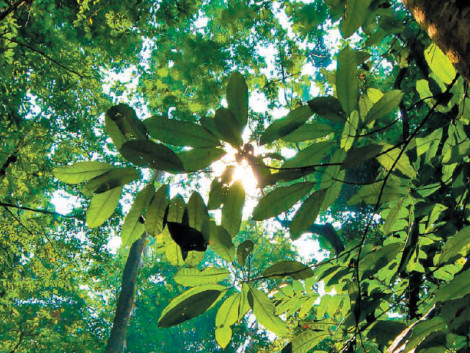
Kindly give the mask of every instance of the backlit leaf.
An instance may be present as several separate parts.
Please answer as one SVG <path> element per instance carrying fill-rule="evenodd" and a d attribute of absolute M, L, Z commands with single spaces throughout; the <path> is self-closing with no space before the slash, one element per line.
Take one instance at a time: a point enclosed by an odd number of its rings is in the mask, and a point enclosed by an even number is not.
<path fill-rule="evenodd" d="M 314 276 L 313 270 L 309 267 L 299 262 L 295 261 L 288 260 L 284 260 L 276 263 L 266 269 L 262 272 L 261 276 L 272 278 L 280 278 L 288 276 L 298 280 L 308 278 Z"/>
<path fill-rule="evenodd" d="M 365 123 L 366 125 L 376 120 L 380 119 L 390 113 L 397 109 L 404 95 L 402 91 L 398 90 L 391 90 L 393 91 L 386 92 L 384 96 L 376 103 L 372 107 L 367 114 L 365 118 Z"/>
<path fill-rule="evenodd" d="M 235 116 L 231 110 L 223 108 L 219 108 L 216 112 L 215 117 L 215 126 L 217 130 L 225 141 L 229 142 L 232 146 L 236 148 L 243 143 L 237 120 L 236 120 Z"/>
<path fill-rule="evenodd" d="M 146 213 L 145 220 L 145 227 L 148 234 L 152 236 L 156 236 L 163 231 L 163 221 L 166 209 L 169 203 L 169 189 L 168 185 L 164 185 L 158 189 L 154 196 Z"/>
<path fill-rule="evenodd" d="M 281 335 L 285 334 L 287 332 L 287 328 L 284 322 L 278 317 L 274 315 L 275 309 L 273 304 L 266 294 L 255 288 L 251 286 L 249 288 L 250 290 L 248 294 L 248 300 L 255 316 L 259 323 L 265 327 L 268 330 L 276 334 Z"/>
<path fill-rule="evenodd" d="M 356 76 L 357 68 L 356 54 L 348 45 L 338 54 L 338 65 L 336 75 L 336 87 L 337 95 L 343 109 L 348 116 L 355 110 L 357 109 L 358 97 L 358 81 Z"/>
<path fill-rule="evenodd" d="M 227 86 L 227 92 L 226 96 L 228 107 L 233 113 L 236 119 L 239 130 L 242 131 L 246 125 L 248 116 L 248 88 L 244 78 L 237 70 L 231 73 Z"/>
<path fill-rule="evenodd" d="M 282 168 L 299 168 L 311 166 L 319 163 L 327 156 L 331 153 L 331 149 L 336 143 L 332 141 L 323 141 L 321 142 L 315 143 L 297 153 L 294 157 L 286 161 L 282 166 Z"/>
<path fill-rule="evenodd" d="M 198 192 L 194 192 L 188 201 L 186 208 L 188 215 L 189 226 L 196 229 L 200 231 L 202 230 L 203 223 L 208 219 L 208 211 L 206 206 L 202 198 Z"/>
<path fill-rule="evenodd" d="M 439 263 L 442 264 L 448 261 L 454 257 L 458 254 L 463 254 L 464 256 L 469 253 L 470 247 L 470 227 L 467 226 L 450 238 L 445 244 L 442 248 L 442 253 L 439 259 Z"/>
<path fill-rule="evenodd" d="M 227 269 L 221 268 L 208 267 L 203 270 L 202 271 L 196 268 L 183 268 L 178 271 L 174 276 L 175 282 L 181 285 L 191 287 L 198 286 L 202 285 L 215 284 L 222 281 L 230 276 L 230 273 Z"/>
<path fill-rule="evenodd" d="M 218 311 L 216 316 L 215 323 L 216 330 L 215 333 L 217 342 L 223 349 L 227 346 L 230 340 L 232 335 L 232 331 L 230 327 L 235 324 L 238 319 L 239 310 L 241 298 L 241 293 L 235 293 L 229 297 L 223 302 Z"/>
<path fill-rule="evenodd" d="M 315 192 L 306 199 L 295 215 L 289 226 L 290 231 L 290 235 L 293 240 L 298 239 L 302 233 L 306 231 L 315 221 L 318 215 L 325 196 L 327 191 L 328 190 L 324 189 Z"/>
<path fill-rule="evenodd" d="M 317 114 L 321 117 L 329 120 L 335 123 L 345 123 L 346 117 L 341 104 L 339 100 L 334 97 L 328 96 L 326 97 L 317 97 L 307 102 L 313 113 Z"/>
<path fill-rule="evenodd" d="M 118 187 L 120 187 L 137 179 L 141 176 L 138 170 L 131 168 L 114 168 L 101 175 L 94 178 L 87 182 L 82 189 L 83 193 L 88 196 L 94 193 L 101 193 L 112 189 Z"/>
<path fill-rule="evenodd" d="M 114 167 L 104 162 L 91 161 L 89 162 L 77 162 L 70 166 L 54 168 L 53 173 L 56 178 L 66 183 L 71 184 L 78 184 L 82 182 L 87 181 L 103 174 L 115 168 Z"/>
<path fill-rule="evenodd" d="M 429 66 L 434 73 L 446 84 L 450 84 L 455 77 L 456 73 L 455 68 L 447 57 L 442 51 L 436 44 L 432 43 L 424 52 L 425 58 Z"/>
<path fill-rule="evenodd" d="M 348 0 L 346 9 L 345 14 L 341 22 L 340 29 L 343 38 L 348 38 L 362 25 L 369 14 L 368 8 L 372 0 Z"/>
<path fill-rule="evenodd" d="M 222 210 L 222 225 L 228 232 L 232 237 L 236 235 L 240 228 L 242 218 L 243 208 L 245 201 L 245 191 L 242 183 L 239 179 L 229 187 L 228 191 L 224 200 L 224 204 Z"/>
<path fill-rule="evenodd" d="M 282 137 L 283 140 L 289 142 L 299 142 L 317 139 L 317 138 L 324 137 L 334 132 L 334 130 L 331 126 L 324 124 L 315 122 L 309 123 L 304 124 L 294 131 L 286 136 Z"/>
<path fill-rule="evenodd" d="M 239 245 L 237 249 L 237 260 L 240 266 L 244 267 L 247 256 L 252 252 L 254 247 L 254 243 L 250 240 L 246 240 L 239 244 Z"/>
<path fill-rule="evenodd" d="M 210 166 L 211 164 L 225 155 L 225 151 L 221 149 L 217 148 L 194 148 L 196 149 L 187 150 L 180 152 L 177 154 L 183 165 L 186 172 L 192 172 L 204 169 Z"/>
<path fill-rule="evenodd" d="M 99 226 L 105 222 L 113 213 L 117 206 L 119 202 L 122 187 L 118 187 L 102 193 L 98 194 L 94 194 L 88 207 L 86 213 L 86 223 L 89 228 L 94 228 Z"/>

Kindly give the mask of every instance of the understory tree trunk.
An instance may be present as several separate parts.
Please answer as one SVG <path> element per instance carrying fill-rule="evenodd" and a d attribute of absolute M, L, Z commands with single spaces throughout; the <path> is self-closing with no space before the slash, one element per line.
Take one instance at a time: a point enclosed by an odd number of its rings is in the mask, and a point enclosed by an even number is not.
<path fill-rule="evenodd" d="M 470 4 L 468 0 L 449 0 L 445 1 L 439 0 L 403 0 L 403 2 L 408 8 L 420 26 L 424 28 L 432 40 L 443 50 L 462 76 L 470 83 Z"/>
<path fill-rule="evenodd" d="M 137 275 L 137 272 L 141 262 L 142 253 L 144 248 L 145 242 L 147 236 L 145 232 L 141 238 L 133 243 L 130 250 L 123 273 L 120 292 L 112 328 L 105 352 L 108 353 L 121 353 L 124 347 L 126 335 L 127 327 L 133 306 Z"/>

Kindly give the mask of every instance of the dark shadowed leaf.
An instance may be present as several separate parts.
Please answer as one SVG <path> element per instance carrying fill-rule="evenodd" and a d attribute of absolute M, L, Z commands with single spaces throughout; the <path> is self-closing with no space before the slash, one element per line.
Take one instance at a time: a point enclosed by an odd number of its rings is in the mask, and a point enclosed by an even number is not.
<path fill-rule="evenodd" d="M 236 119 L 239 130 L 242 131 L 247 124 L 248 112 L 248 88 L 245 81 L 243 76 L 237 71 L 231 73 L 227 86 L 227 92 L 226 96 L 228 107 L 233 113 Z"/>
<path fill-rule="evenodd" d="M 346 119 L 346 115 L 342 108 L 340 101 L 334 97 L 328 96 L 326 97 L 318 97 L 308 101 L 308 104 L 313 113 L 317 114 L 321 117 L 329 120 L 335 123 L 344 123 Z"/>
<path fill-rule="evenodd" d="M 138 179 L 140 175 L 139 171 L 132 168 L 115 168 L 101 175 L 90 180 L 82 189 L 83 193 L 88 196 L 95 192 L 97 194 L 105 192 L 114 188 L 119 187 Z"/>
<path fill-rule="evenodd" d="M 197 148 L 189 150 L 183 151 L 178 153 L 178 156 L 182 163 L 186 172 L 192 172 L 204 169 L 210 166 L 211 164 L 225 155 L 225 151 L 221 149 L 217 148 Z"/>
<path fill-rule="evenodd" d="M 289 226 L 291 238 L 294 240 L 300 237 L 300 235 L 304 232 L 313 224 L 314 224 L 319 212 L 327 191 L 328 190 L 324 189 L 315 192 L 307 198 L 299 209 L 296 213 L 294 217 Z"/>
<path fill-rule="evenodd" d="M 314 276 L 313 270 L 309 267 L 299 262 L 295 261 L 285 260 L 274 264 L 263 271 L 261 275 L 266 277 L 273 278 L 280 278 L 289 276 L 297 280 L 304 279 Z"/>
<path fill-rule="evenodd" d="M 246 240 L 239 244 L 239 245 L 237 249 L 237 260 L 240 266 L 244 267 L 246 262 L 246 259 L 251 252 L 252 252 L 254 247 L 254 243 L 250 240 Z"/>
<path fill-rule="evenodd" d="M 156 236 L 162 232 L 164 227 L 163 222 L 166 209 L 169 203 L 169 189 L 168 185 L 164 185 L 159 188 L 155 194 L 147 211 L 145 218 L 145 227 L 148 234 L 152 236 Z"/>
<path fill-rule="evenodd" d="M 356 109 L 358 101 L 358 81 L 356 76 L 357 68 L 357 61 L 355 51 L 348 46 L 346 46 L 340 53 L 338 57 L 338 66 L 336 74 L 336 85 L 337 95 L 343 109 L 348 116 Z"/>
<path fill-rule="evenodd" d="M 215 126 L 217 130 L 225 141 L 229 142 L 232 146 L 236 148 L 243 143 L 237 120 L 236 120 L 235 116 L 231 110 L 223 108 L 219 108 L 216 112 L 215 117 Z"/>

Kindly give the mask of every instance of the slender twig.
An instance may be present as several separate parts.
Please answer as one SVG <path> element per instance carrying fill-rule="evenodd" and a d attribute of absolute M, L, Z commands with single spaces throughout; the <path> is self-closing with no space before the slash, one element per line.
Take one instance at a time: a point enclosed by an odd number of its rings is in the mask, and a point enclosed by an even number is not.
<path fill-rule="evenodd" d="M 72 218 L 81 220 L 83 218 L 72 215 L 64 215 L 60 213 L 55 212 L 42 209 L 37 209 L 23 206 L 19 206 L 14 204 L 6 203 L 0 201 L 0 206 L 2 206 L 6 208 L 14 208 L 22 210 L 40 213 L 47 214 L 59 217 L 68 218 Z"/>

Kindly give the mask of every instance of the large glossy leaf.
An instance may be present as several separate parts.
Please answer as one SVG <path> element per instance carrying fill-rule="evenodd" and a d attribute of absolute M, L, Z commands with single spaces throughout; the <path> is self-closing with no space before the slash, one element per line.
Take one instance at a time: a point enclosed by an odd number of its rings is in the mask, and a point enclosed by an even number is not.
<path fill-rule="evenodd" d="M 124 221 L 121 231 L 122 246 L 126 246 L 130 245 L 140 238 L 142 234 L 145 230 L 145 226 L 141 220 L 141 217 L 144 213 L 149 205 L 151 200 L 155 193 L 153 185 L 148 185 L 138 193 Z"/>
<path fill-rule="evenodd" d="M 227 230 L 229 234 L 233 237 L 237 234 L 240 228 L 245 200 L 245 191 L 242 183 L 239 179 L 229 187 L 227 194 L 224 200 L 224 204 L 222 210 L 222 226 Z"/>
<path fill-rule="evenodd" d="M 260 139 L 260 143 L 264 144 L 272 142 L 289 134 L 293 132 L 305 123 L 313 114 L 312 110 L 307 106 L 302 106 L 292 111 L 285 117 L 274 121 L 266 130 L 263 134 Z"/>
<path fill-rule="evenodd" d="M 266 294 L 255 288 L 249 285 L 249 290 L 248 297 L 249 303 L 258 322 L 262 325 L 268 330 L 279 335 L 283 335 L 287 332 L 287 328 L 284 322 L 278 317 L 274 314 L 275 308 L 273 304 Z"/>
<path fill-rule="evenodd" d="M 341 22 L 340 29 L 343 38 L 348 38 L 364 23 L 365 19 L 369 16 L 369 12 L 368 8 L 372 0 L 348 0 L 346 9 L 345 14 Z"/>
<path fill-rule="evenodd" d="M 459 254 L 467 255 L 470 249 L 470 227 L 468 226 L 460 231 L 449 239 L 443 247 L 442 249 L 442 253 L 439 259 L 439 264 L 443 264 Z"/>
<path fill-rule="evenodd" d="M 99 226 L 105 222 L 113 213 L 118 204 L 122 188 L 123 187 L 118 187 L 102 193 L 98 194 L 94 194 L 88 207 L 86 213 L 86 223 L 89 228 L 94 228 Z"/>
<path fill-rule="evenodd" d="M 212 250 L 218 255 L 228 262 L 233 262 L 235 257 L 235 248 L 232 242 L 232 238 L 229 234 L 224 227 L 218 226 L 212 221 L 206 221 L 203 226 L 203 233 L 206 239 L 209 239 L 209 245 Z"/>
<path fill-rule="evenodd" d="M 299 142 L 317 139 L 318 138 L 324 137 L 334 132 L 334 129 L 330 126 L 326 124 L 322 124 L 317 122 L 309 123 L 304 124 L 294 131 L 281 138 L 285 141 L 290 142 Z"/>
<path fill-rule="evenodd" d="M 248 239 L 239 244 L 238 248 L 237 249 L 237 260 L 240 266 L 244 267 L 246 262 L 246 259 L 251 252 L 252 252 L 254 247 L 254 243 L 250 240 Z"/>
<path fill-rule="evenodd" d="M 188 216 L 189 226 L 198 230 L 201 231 L 204 223 L 208 218 L 208 211 L 206 206 L 202 198 L 198 192 L 194 192 L 188 201 L 186 208 Z"/>
<path fill-rule="evenodd" d="M 238 148 L 243 143 L 237 120 L 236 120 L 235 116 L 231 110 L 223 108 L 219 108 L 216 112 L 215 117 L 215 126 L 217 130 L 225 141 L 229 142 L 233 147 Z"/>
<path fill-rule="evenodd" d="M 221 268 L 208 267 L 203 270 L 202 271 L 196 268 L 183 268 L 178 271 L 174 276 L 175 282 L 181 285 L 191 287 L 198 286 L 202 285 L 215 284 L 222 281 L 230 276 L 230 273 L 227 269 Z"/>
<path fill-rule="evenodd" d="M 432 43 L 424 52 L 425 58 L 429 66 L 433 72 L 435 74 L 446 84 L 450 84 L 455 77 L 456 73 L 455 68 L 447 57 L 442 51 L 436 44 Z"/>
<path fill-rule="evenodd" d="M 380 119 L 390 113 L 397 109 L 403 97 L 403 92 L 399 90 L 391 90 L 393 91 L 386 92 L 384 96 L 376 103 L 372 107 L 367 114 L 365 118 L 365 123 L 366 125 L 376 120 Z"/>
<path fill-rule="evenodd" d="M 321 142 L 315 143 L 299 152 L 292 158 L 286 161 L 282 166 L 282 168 L 298 168 L 311 166 L 320 163 L 327 155 L 331 153 L 331 148 L 336 144 L 332 141 L 323 141 Z"/>
<path fill-rule="evenodd" d="M 119 187 L 131 182 L 132 181 L 138 179 L 140 175 L 139 171 L 132 168 L 113 168 L 103 174 L 92 179 L 82 188 L 82 192 L 89 197 L 93 193 L 101 193 L 117 187 Z"/>
<path fill-rule="evenodd" d="M 172 300 L 168 306 L 164 309 L 158 322 L 158 326 L 164 328 L 173 326 L 196 317 L 210 309 L 211 306 L 215 304 L 225 289 L 225 287 L 218 285 L 207 285 L 205 286 L 199 286 L 188 290 Z"/>
<path fill-rule="evenodd" d="M 197 149 L 186 150 L 178 153 L 178 156 L 182 163 L 186 172 L 192 172 L 204 169 L 210 166 L 211 164 L 225 155 L 225 150 L 218 148 L 195 148 Z"/>
<path fill-rule="evenodd" d="M 338 57 L 338 65 L 336 75 L 336 85 L 337 95 L 343 109 L 348 116 L 355 110 L 357 109 L 358 95 L 358 81 L 356 76 L 357 66 L 356 53 L 347 45 L 340 53 Z"/>
<path fill-rule="evenodd" d="M 148 234 L 152 236 L 156 236 L 163 231 L 163 227 L 165 211 L 169 203 L 169 189 L 168 185 L 164 185 L 158 189 L 154 196 L 146 213 L 145 222 L 145 228 Z"/>
<path fill-rule="evenodd" d="M 169 172 L 180 172 L 184 171 L 184 167 L 181 161 L 174 152 L 164 145 L 155 143 L 148 140 L 133 140 L 125 143 L 121 146 L 120 153 L 130 162 L 139 166 L 152 168 Z"/>
<path fill-rule="evenodd" d="M 220 143 L 216 136 L 201 126 L 200 125 L 184 121 L 179 121 L 175 119 L 168 119 L 164 117 L 153 117 L 143 121 L 150 135 L 155 138 L 165 143 L 177 146 L 189 146 L 197 148 L 208 148 L 220 145 Z"/>
<path fill-rule="evenodd" d="M 259 221 L 273 217 L 291 208 L 294 204 L 308 193 L 313 187 L 315 183 L 309 182 L 302 182 L 291 185 L 278 187 L 259 200 L 258 204 L 253 211 L 253 219 Z"/>
<path fill-rule="evenodd" d="M 309 267 L 299 262 L 295 261 L 288 260 L 284 260 L 276 263 L 264 270 L 261 275 L 265 277 L 272 278 L 281 278 L 289 276 L 297 280 L 304 279 L 314 276 L 313 270 Z"/>
<path fill-rule="evenodd" d="M 307 231 L 310 226 L 314 223 L 319 213 L 322 204 L 326 194 L 327 190 L 323 189 L 315 192 L 307 198 L 299 209 L 296 213 L 294 217 L 289 226 L 290 231 L 290 235 L 293 240 L 298 239 L 303 232 Z"/>
<path fill-rule="evenodd" d="M 335 123 L 344 123 L 346 119 L 346 115 L 342 108 L 340 101 L 334 97 L 328 96 L 326 97 L 317 97 L 307 102 L 313 113 L 317 114 L 321 117 L 329 120 Z"/>
<path fill-rule="evenodd" d="M 227 86 L 226 99 L 227 99 L 228 107 L 233 113 L 236 119 L 239 130 L 242 131 L 247 124 L 248 112 L 248 88 L 245 81 L 243 76 L 237 71 L 231 73 Z"/>
<path fill-rule="evenodd" d="M 70 166 L 54 168 L 52 172 L 56 178 L 66 183 L 71 184 L 78 184 L 82 182 L 87 181 L 103 174 L 115 168 L 109 164 L 102 162 L 92 161 L 90 162 L 78 162 Z"/>
<path fill-rule="evenodd" d="M 120 149 L 123 143 L 132 139 L 138 139 L 147 140 L 147 134 L 145 126 L 138 118 L 134 110 L 126 104 L 119 104 L 108 109 L 105 115 L 105 128 L 117 148 Z"/>
<path fill-rule="evenodd" d="M 235 324 L 238 318 L 239 311 L 241 298 L 241 293 L 235 293 L 229 297 L 223 302 L 218 311 L 216 316 L 215 323 L 215 327 L 216 329 L 215 334 L 217 343 L 223 348 L 227 346 L 230 341 L 232 335 L 232 331 L 230 327 Z"/>

